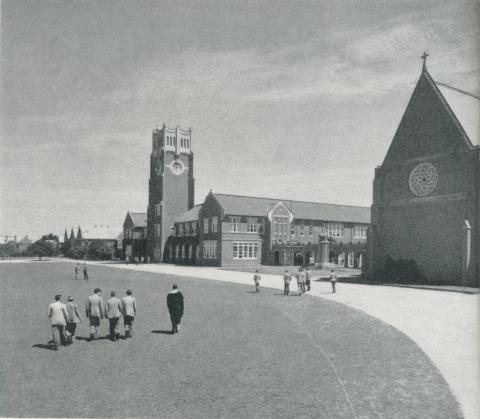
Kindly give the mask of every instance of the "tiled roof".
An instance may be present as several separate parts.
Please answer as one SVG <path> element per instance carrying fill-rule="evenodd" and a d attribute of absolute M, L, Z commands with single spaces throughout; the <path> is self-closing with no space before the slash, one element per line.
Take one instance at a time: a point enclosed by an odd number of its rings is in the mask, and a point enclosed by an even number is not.
<path fill-rule="evenodd" d="M 436 83 L 438 88 L 458 120 L 473 145 L 480 145 L 480 100 L 459 91 L 440 85 Z"/>
<path fill-rule="evenodd" d="M 175 221 L 175 223 L 197 221 L 199 218 L 199 212 L 202 206 L 202 204 L 200 204 L 195 206 L 191 209 L 183 214 L 178 218 Z"/>
<path fill-rule="evenodd" d="M 214 193 L 214 196 L 222 207 L 226 215 L 227 214 L 245 216 L 250 216 L 265 217 L 270 209 L 281 200 L 290 210 L 296 219 L 334 221 L 343 222 L 370 223 L 370 207 L 364 207 L 340 205 L 308 202 L 279 199 L 220 194 Z"/>
<path fill-rule="evenodd" d="M 110 226 L 98 225 L 90 226 L 83 228 L 82 226 L 82 239 L 109 239 L 116 240 L 121 232 L 121 228 L 114 228 Z"/>
<path fill-rule="evenodd" d="M 147 213 L 139 212 L 129 212 L 130 215 L 133 222 L 136 227 L 147 227 Z"/>

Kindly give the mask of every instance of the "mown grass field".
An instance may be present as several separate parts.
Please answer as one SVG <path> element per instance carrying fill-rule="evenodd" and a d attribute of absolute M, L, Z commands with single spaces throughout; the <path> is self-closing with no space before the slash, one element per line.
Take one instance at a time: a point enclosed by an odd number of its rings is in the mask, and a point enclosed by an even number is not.
<path fill-rule="evenodd" d="M 444 380 L 422 351 L 407 337 L 395 329 L 359 311 L 312 296 L 285 297 L 277 290 L 265 289 L 259 294 L 252 293 L 253 287 L 188 278 L 175 277 L 94 266 L 89 269 L 90 281 L 73 280 L 73 265 L 69 263 L 30 263 L 0 264 L 2 338 L 0 342 L 0 416 L 77 417 L 256 418 L 461 418 L 458 405 Z M 130 287 L 139 303 L 133 339 L 114 342 L 104 339 L 91 343 L 84 340 L 88 335 L 88 327 L 84 317 L 84 305 L 87 297 L 98 285 L 106 298 L 113 288 L 121 296 Z M 79 326 L 76 343 L 56 351 L 48 350 L 51 337 L 47 308 L 56 293 L 75 296 L 84 320 Z M 169 335 L 170 325 L 165 303 L 166 294 L 175 281 L 185 296 L 185 315 L 178 335 Z M 107 335 L 108 327 L 104 320 L 101 335 Z"/>

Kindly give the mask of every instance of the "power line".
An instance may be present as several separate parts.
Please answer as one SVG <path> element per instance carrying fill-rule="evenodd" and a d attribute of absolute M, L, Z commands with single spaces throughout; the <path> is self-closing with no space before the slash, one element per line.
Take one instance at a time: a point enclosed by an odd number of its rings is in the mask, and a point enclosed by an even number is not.
<path fill-rule="evenodd" d="M 436 82 L 436 84 L 450 89 L 466 95 L 474 98 L 478 100 L 480 100 L 480 97 L 473 94 L 460 89 L 441 82 Z"/>

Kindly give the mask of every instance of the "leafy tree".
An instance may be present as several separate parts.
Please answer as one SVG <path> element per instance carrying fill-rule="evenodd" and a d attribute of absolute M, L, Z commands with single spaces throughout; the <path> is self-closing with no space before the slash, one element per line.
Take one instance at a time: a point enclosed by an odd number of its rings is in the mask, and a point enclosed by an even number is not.
<path fill-rule="evenodd" d="M 85 249 L 81 248 L 69 248 L 67 254 L 68 257 L 76 259 L 83 259 L 87 253 Z"/>
<path fill-rule="evenodd" d="M 11 241 L 2 245 L 0 250 L 2 256 L 7 256 L 11 258 L 11 257 L 15 251 L 15 246 L 16 248 L 15 242 Z"/>
<path fill-rule="evenodd" d="M 102 243 L 97 241 L 93 241 L 90 245 L 88 249 L 88 254 L 89 258 L 93 259 L 102 260 L 107 260 L 112 258 L 112 249 L 108 246 Z"/>
<path fill-rule="evenodd" d="M 47 235 L 43 235 L 41 238 L 41 240 L 45 241 L 48 240 L 53 240 L 57 242 L 58 244 L 59 240 L 59 237 L 56 235 L 52 235 L 54 234 L 50 233 Z"/>
<path fill-rule="evenodd" d="M 48 256 L 52 256 L 55 254 L 55 250 L 51 244 L 43 240 L 39 240 L 35 242 L 28 248 L 28 251 L 31 255 L 38 256 L 40 261 L 42 257 Z"/>

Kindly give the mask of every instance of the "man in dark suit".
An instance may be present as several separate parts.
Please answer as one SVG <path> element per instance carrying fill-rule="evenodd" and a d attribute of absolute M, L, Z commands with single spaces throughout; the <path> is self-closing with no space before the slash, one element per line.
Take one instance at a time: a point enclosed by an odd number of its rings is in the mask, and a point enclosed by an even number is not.
<path fill-rule="evenodd" d="M 184 311 L 184 302 L 182 293 L 178 289 L 177 285 L 175 283 L 170 291 L 167 296 L 167 305 L 170 315 L 172 326 L 172 334 L 178 333 L 178 325 L 180 324 Z"/>

